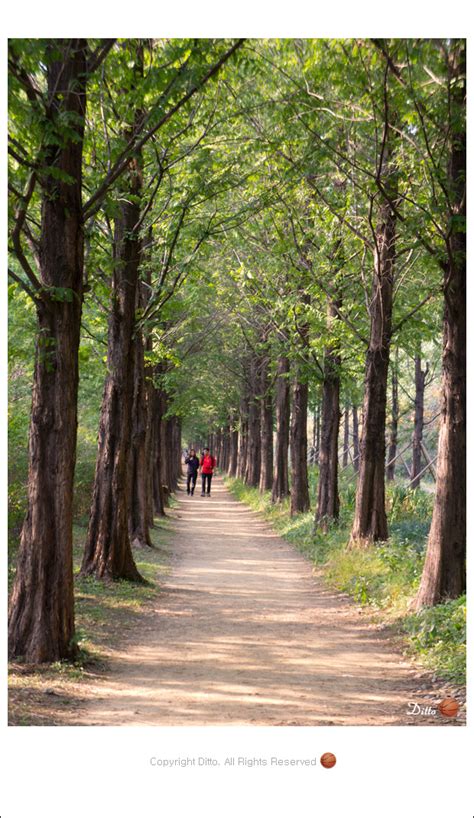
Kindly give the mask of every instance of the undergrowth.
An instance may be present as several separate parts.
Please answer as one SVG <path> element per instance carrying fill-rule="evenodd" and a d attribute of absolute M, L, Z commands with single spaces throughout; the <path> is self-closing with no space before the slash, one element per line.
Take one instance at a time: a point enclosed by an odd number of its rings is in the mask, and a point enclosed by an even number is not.
<path fill-rule="evenodd" d="M 329 526 L 327 532 L 314 529 L 314 517 L 312 512 L 290 516 L 289 501 L 272 505 L 270 493 L 260 494 L 257 489 L 246 486 L 239 480 L 228 480 L 227 485 L 235 496 L 253 509 L 261 512 L 279 534 L 305 554 L 322 573 L 327 583 L 332 587 L 348 594 L 361 605 L 369 606 L 387 621 L 393 623 L 404 636 L 407 651 L 440 676 L 458 684 L 465 684 L 466 642 L 466 603 L 465 596 L 412 614 L 410 605 L 415 595 L 423 567 L 426 544 L 432 510 L 433 494 L 399 485 L 387 486 L 387 513 L 390 531 L 390 540 L 361 549 L 347 549 L 355 499 L 355 486 L 353 482 L 343 482 L 340 488 L 341 509 L 339 522 Z M 312 469 L 309 481 L 315 484 L 317 474 Z"/>

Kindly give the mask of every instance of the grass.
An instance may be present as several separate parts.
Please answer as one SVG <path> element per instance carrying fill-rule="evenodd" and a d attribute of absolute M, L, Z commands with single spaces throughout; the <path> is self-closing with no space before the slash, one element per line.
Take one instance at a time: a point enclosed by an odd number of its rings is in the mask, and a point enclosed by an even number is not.
<path fill-rule="evenodd" d="M 329 527 L 326 533 L 314 529 L 313 512 L 291 516 L 288 501 L 278 505 L 272 505 L 270 493 L 260 494 L 257 489 L 246 486 L 239 480 L 227 480 L 228 487 L 237 498 L 255 510 L 259 511 L 278 533 L 307 556 L 320 571 L 328 585 L 349 595 L 360 604 L 369 607 L 388 623 L 392 623 L 403 636 L 406 651 L 440 677 L 456 684 L 464 684 L 466 677 L 466 602 L 465 597 L 413 613 L 410 606 L 416 592 L 423 567 L 426 542 L 432 511 L 433 495 L 420 489 L 412 490 L 402 485 L 387 486 L 387 513 L 390 530 L 390 540 L 361 549 L 347 550 L 355 497 L 354 481 L 343 481 L 340 487 L 341 509 L 339 522 Z M 317 478 L 317 470 L 310 469 L 310 481 L 313 497 Z"/>
<path fill-rule="evenodd" d="M 168 520 L 161 520 L 158 526 L 150 531 L 154 549 L 134 550 L 135 561 L 140 574 L 146 579 L 146 584 L 139 584 L 126 581 L 104 582 L 92 577 L 80 577 L 79 572 L 87 530 L 85 526 L 74 525 L 74 533 L 75 610 L 76 614 L 76 638 L 80 656 L 87 658 L 101 656 L 108 647 L 117 644 L 130 631 L 149 601 L 154 598 L 159 591 L 160 576 L 167 570 L 168 556 L 167 544 L 168 534 Z"/>
<path fill-rule="evenodd" d="M 87 685 L 105 666 L 111 652 L 125 643 L 139 623 L 152 601 L 160 591 L 160 580 L 169 568 L 169 521 L 161 518 L 150 532 L 154 549 L 133 550 L 138 569 L 147 582 L 140 584 L 125 581 L 102 582 L 92 577 L 81 577 L 79 573 L 87 527 L 84 519 L 74 526 L 75 611 L 77 655 L 74 661 L 62 661 L 33 667 L 12 662 L 9 675 L 9 723 L 13 725 L 50 725 L 71 724 L 74 708 L 79 707 L 87 690 Z M 11 574 L 13 577 L 15 548 L 11 550 Z"/>

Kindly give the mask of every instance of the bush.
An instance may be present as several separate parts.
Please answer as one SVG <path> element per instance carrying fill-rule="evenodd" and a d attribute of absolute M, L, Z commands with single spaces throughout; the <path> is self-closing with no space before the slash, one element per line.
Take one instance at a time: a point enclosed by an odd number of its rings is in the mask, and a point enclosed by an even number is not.
<path fill-rule="evenodd" d="M 408 634 L 410 647 L 413 652 L 420 656 L 425 664 L 453 682 L 460 683 L 465 683 L 466 677 L 466 595 L 455 600 L 451 600 L 430 608 L 423 608 L 418 612 L 406 617 L 403 622 L 403 630 Z"/>

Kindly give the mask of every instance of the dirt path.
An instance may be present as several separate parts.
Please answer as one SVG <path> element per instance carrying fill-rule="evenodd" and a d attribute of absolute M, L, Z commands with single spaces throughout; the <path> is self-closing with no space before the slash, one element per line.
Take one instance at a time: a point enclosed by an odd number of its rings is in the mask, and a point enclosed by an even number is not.
<path fill-rule="evenodd" d="M 128 648 L 114 656 L 109 673 L 89 692 L 92 699 L 76 723 L 108 725 L 209 725 L 440 724 L 444 719 L 406 715 L 409 700 L 425 706 L 440 698 L 439 688 L 433 691 L 429 677 L 405 661 L 386 632 L 376 625 L 343 595 L 330 591 L 314 576 L 309 562 L 280 538 L 253 512 L 234 499 L 217 478 L 211 498 L 189 497 L 179 492 L 180 503 L 174 512 L 173 563 L 161 594 Z"/>

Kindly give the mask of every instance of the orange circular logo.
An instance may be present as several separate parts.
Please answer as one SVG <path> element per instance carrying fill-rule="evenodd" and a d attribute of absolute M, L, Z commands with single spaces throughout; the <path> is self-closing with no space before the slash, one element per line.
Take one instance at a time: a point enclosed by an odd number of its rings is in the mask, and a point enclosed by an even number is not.
<path fill-rule="evenodd" d="M 438 705 L 438 709 L 441 714 L 446 717 L 451 718 L 455 718 L 459 710 L 459 705 L 457 701 L 451 697 L 442 700 Z"/>
<path fill-rule="evenodd" d="M 322 755 L 320 759 L 321 765 L 326 768 L 331 768 L 335 766 L 336 762 L 336 757 L 333 753 L 327 752 Z"/>

